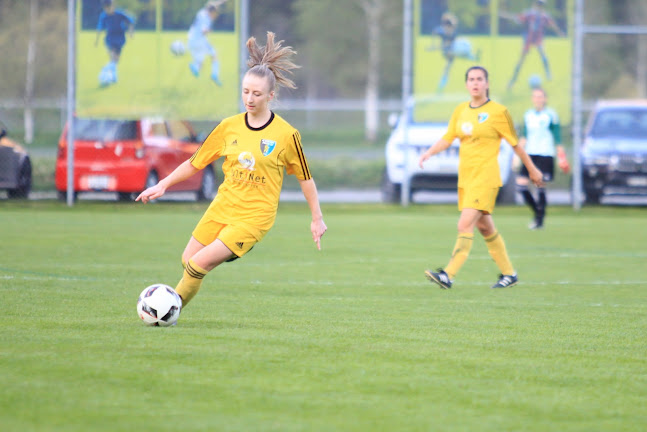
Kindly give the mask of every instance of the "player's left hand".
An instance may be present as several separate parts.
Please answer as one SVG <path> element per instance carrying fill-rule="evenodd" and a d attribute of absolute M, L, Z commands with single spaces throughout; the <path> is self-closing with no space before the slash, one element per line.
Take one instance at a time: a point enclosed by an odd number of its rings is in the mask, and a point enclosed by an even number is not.
<path fill-rule="evenodd" d="M 542 172 L 539 169 L 535 168 L 530 172 L 529 171 L 529 176 L 532 182 L 538 187 L 544 187 L 545 185 Z"/>
<path fill-rule="evenodd" d="M 311 230 L 313 239 L 317 246 L 318 250 L 321 250 L 321 238 L 327 230 L 327 227 L 322 218 L 318 220 L 313 220 L 311 223 Z"/>

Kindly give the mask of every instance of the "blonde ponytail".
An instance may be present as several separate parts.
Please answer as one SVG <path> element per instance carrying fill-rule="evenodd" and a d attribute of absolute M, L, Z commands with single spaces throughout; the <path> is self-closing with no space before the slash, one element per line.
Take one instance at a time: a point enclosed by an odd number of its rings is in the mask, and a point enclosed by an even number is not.
<path fill-rule="evenodd" d="M 267 32 L 267 41 L 265 46 L 259 46 L 254 37 L 250 37 L 246 43 L 249 53 L 247 64 L 249 68 L 247 74 L 252 74 L 261 77 L 267 78 L 270 84 L 270 90 L 278 90 L 278 86 L 293 89 L 297 88 L 294 82 L 285 75 L 292 74 L 292 69 L 301 67 L 292 62 L 291 57 L 297 53 L 290 46 L 282 47 L 282 41 L 275 42 L 275 34 L 272 32 Z"/>

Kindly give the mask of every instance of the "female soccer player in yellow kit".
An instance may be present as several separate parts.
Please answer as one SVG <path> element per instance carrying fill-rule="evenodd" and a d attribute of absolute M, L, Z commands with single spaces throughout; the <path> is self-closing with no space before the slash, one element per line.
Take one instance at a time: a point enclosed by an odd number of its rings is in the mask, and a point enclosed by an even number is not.
<path fill-rule="evenodd" d="M 290 59 L 295 52 L 289 47 L 282 47 L 281 42 L 275 42 L 273 33 L 268 32 L 266 45 L 260 48 L 253 37 L 246 42 L 249 51 L 248 68 L 242 84 L 242 97 L 246 112 L 225 119 L 213 130 L 196 153 L 156 185 L 145 190 L 135 199 L 144 203 L 162 196 L 169 187 L 190 177 L 220 157 L 224 157 L 223 170 L 225 177 L 215 198 L 195 228 L 182 256 L 185 271 L 175 290 L 182 297 L 183 307 L 196 295 L 205 275 L 220 264 L 241 257 L 260 241 L 273 225 L 277 212 L 284 171 L 297 177 L 312 214 L 311 231 L 316 246 L 321 249 L 320 241 L 327 228 L 323 220 L 316 187 L 303 151 L 299 132 L 268 107 L 279 86 L 295 88 L 294 83 L 284 75 L 297 67 Z"/>
<path fill-rule="evenodd" d="M 435 272 L 425 271 L 426 277 L 444 289 L 451 288 L 455 276 L 466 260 L 472 247 L 474 228 L 477 228 L 485 240 L 489 253 L 501 271 L 499 279 L 491 288 L 503 288 L 515 285 L 519 280 L 507 253 L 503 239 L 495 227 L 492 215 L 497 195 L 502 183 L 497 159 L 502 138 L 512 145 L 515 152 L 527 169 L 531 180 L 539 187 L 543 184 L 542 175 L 523 148 L 517 145 L 518 141 L 510 115 L 505 107 L 489 99 L 489 86 L 487 70 L 479 66 L 473 66 L 466 71 L 466 85 L 471 97 L 470 101 L 462 103 L 455 108 L 445 135 L 420 156 L 419 163 L 421 167 L 427 159 L 449 147 L 456 137 L 460 139 L 458 185 L 458 208 L 461 213 L 458 223 L 458 237 L 450 261 L 446 267 Z"/>

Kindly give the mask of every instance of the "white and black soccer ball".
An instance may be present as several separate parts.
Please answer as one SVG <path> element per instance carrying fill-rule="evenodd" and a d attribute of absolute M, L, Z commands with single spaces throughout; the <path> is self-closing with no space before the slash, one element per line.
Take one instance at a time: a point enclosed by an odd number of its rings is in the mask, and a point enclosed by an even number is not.
<path fill-rule="evenodd" d="M 184 44 L 181 40 L 176 40 L 171 43 L 170 48 L 171 52 L 176 56 L 181 56 L 185 54 L 186 50 L 186 48 Z"/>
<path fill-rule="evenodd" d="M 173 288 L 167 285 L 158 283 L 145 288 L 140 295 L 137 302 L 137 313 L 144 323 L 150 326 L 171 326 L 176 324 L 179 317 L 182 305 L 181 298 Z"/>

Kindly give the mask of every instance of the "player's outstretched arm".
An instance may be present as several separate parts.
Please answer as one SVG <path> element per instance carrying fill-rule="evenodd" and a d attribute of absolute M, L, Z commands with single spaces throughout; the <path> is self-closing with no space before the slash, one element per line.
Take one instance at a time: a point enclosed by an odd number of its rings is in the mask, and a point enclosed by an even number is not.
<path fill-rule="evenodd" d="M 199 170 L 193 166 L 189 159 L 181 164 L 170 174 L 155 185 L 144 190 L 134 201 L 141 201 L 145 203 L 163 196 L 167 189 L 175 184 L 187 179 L 197 173 Z"/>
<path fill-rule="evenodd" d="M 307 180 L 299 180 L 300 186 L 311 211 L 312 215 L 311 228 L 312 237 L 318 249 L 321 250 L 321 238 L 327 230 L 327 226 L 323 220 L 322 212 L 320 206 L 316 185 L 313 179 Z"/>
<path fill-rule="evenodd" d="M 443 151 L 450 147 L 451 143 L 441 138 L 424 153 L 420 156 L 419 161 L 419 167 L 422 168 L 425 161 L 429 159 L 430 157 Z"/>

